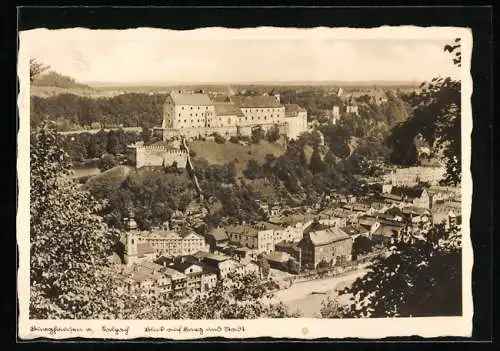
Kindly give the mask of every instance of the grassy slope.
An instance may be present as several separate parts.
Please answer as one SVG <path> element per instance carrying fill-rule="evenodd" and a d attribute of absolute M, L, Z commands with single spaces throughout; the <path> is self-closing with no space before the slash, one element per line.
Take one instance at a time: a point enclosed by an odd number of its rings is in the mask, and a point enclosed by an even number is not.
<path fill-rule="evenodd" d="M 108 189 L 118 189 L 130 173 L 132 170 L 132 168 L 127 166 L 118 166 L 113 168 L 99 174 L 89 179 L 85 184 L 85 188 L 90 189 L 97 189 L 101 187 L 105 187 Z"/>
<path fill-rule="evenodd" d="M 249 160 L 253 159 L 261 164 L 262 164 L 267 154 L 272 154 L 277 157 L 281 155 L 285 152 L 285 148 L 283 145 L 276 143 L 270 143 L 266 141 L 262 141 L 258 144 L 250 144 L 246 146 L 229 142 L 222 144 L 206 141 L 194 141 L 189 143 L 190 149 L 196 152 L 195 160 L 203 158 L 211 164 L 227 164 L 233 162 L 237 159 L 239 161 L 235 164 L 238 178 L 243 176 L 243 171 L 246 167 Z"/>

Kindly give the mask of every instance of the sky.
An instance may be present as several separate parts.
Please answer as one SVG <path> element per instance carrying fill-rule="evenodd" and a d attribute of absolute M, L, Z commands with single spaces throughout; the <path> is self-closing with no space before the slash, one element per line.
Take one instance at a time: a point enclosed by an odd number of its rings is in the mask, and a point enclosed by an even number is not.
<path fill-rule="evenodd" d="M 355 39 L 344 35 L 335 35 L 335 29 L 330 29 L 331 35 L 319 35 L 310 32 L 287 30 L 286 35 L 280 35 L 280 29 L 272 29 L 263 35 L 239 35 L 237 30 L 223 30 L 213 34 L 151 29 L 119 30 L 111 31 L 80 29 L 58 30 L 37 29 L 21 33 L 21 45 L 26 45 L 30 56 L 39 60 L 59 73 L 70 76 L 80 82 L 107 83 L 220 83 L 353 81 L 425 81 L 437 76 L 459 77 L 460 71 L 452 63 L 452 55 L 443 51 L 444 45 L 452 43 L 452 39 L 433 36 L 406 38 L 402 35 L 386 38 L 357 35 Z"/>

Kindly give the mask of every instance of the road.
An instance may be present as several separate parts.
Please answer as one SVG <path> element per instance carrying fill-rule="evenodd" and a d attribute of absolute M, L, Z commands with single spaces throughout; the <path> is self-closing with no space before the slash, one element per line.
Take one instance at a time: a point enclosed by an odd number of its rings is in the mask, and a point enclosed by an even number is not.
<path fill-rule="evenodd" d="M 85 133 L 93 134 L 97 134 L 98 132 L 102 130 L 103 129 L 90 129 L 86 130 L 70 131 L 65 131 L 57 132 L 61 135 L 73 135 Z M 138 133 L 143 129 L 140 127 L 123 127 L 122 129 L 126 132 L 134 132 Z M 112 130 L 116 130 L 121 129 L 118 127 L 114 127 L 116 128 L 105 128 L 103 131 L 108 132 Z"/>
<path fill-rule="evenodd" d="M 341 276 L 320 279 L 294 284 L 290 288 L 276 292 L 271 301 L 274 302 L 282 302 L 290 308 L 290 312 L 299 311 L 302 317 L 318 317 L 321 307 L 322 302 L 329 297 L 337 297 L 336 288 L 342 288 L 351 284 L 356 278 L 363 276 L 366 272 L 364 268 Z M 347 303 L 348 299 L 343 297 L 337 301 L 341 303 Z"/>

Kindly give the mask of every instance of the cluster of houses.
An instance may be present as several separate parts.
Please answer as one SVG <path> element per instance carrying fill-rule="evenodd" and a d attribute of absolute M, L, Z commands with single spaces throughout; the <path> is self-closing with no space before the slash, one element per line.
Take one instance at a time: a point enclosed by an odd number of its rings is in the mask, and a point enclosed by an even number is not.
<path fill-rule="evenodd" d="M 444 222 L 448 227 L 461 225 L 461 205 L 458 189 L 441 187 L 414 189 L 384 189 L 377 200 L 361 202 L 354 197 L 331 194 L 324 198 L 332 204 L 325 209 L 311 210 L 283 208 L 278 204 L 264 205 L 268 215 L 266 221 L 214 228 L 202 234 L 189 231 L 156 229 L 151 231 L 139 231 L 133 218 L 128 219 L 128 230 L 122 241 L 124 254 L 114 257 L 117 274 L 128 282 L 129 289 L 140 288 L 143 293 L 154 295 L 160 292 L 179 297 L 206 291 L 214 287 L 218 280 L 224 280 L 230 272 L 262 274 L 261 260 L 265 259 L 271 268 L 296 274 L 304 270 L 314 270 L 322 265 L 331 266 L 342 265 L 353 259 L 353 243 L 361 236 L 370 239 L 374 246 L 382 248 L 398 236 L 408 232 L 425 235 L 433 224 Z"/>

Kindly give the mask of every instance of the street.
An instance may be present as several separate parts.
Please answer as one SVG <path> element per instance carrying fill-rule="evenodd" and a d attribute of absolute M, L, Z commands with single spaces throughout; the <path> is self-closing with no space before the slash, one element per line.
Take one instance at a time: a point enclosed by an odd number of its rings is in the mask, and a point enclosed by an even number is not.
<path fill-rule="evenodd" d="M 362 269 L 348 273 L 342 276 L 308 281 L 294 284 L 290 288 L 276 292 L 271 301 L 276 302 L 280 301 L 284 303 L 288 306 L 291 312 L 299 311 L 302 317 L 318 317 L 321 307 L 321 302 L 329 297 L 337 297 L 336 288 L 342 288 L 351 284 L 356 279 L 364 275 L 366 271 L 363 267 Z M 342 298 L 339 302 L 344 303 L 348 302 L 346 298 Z"/>

